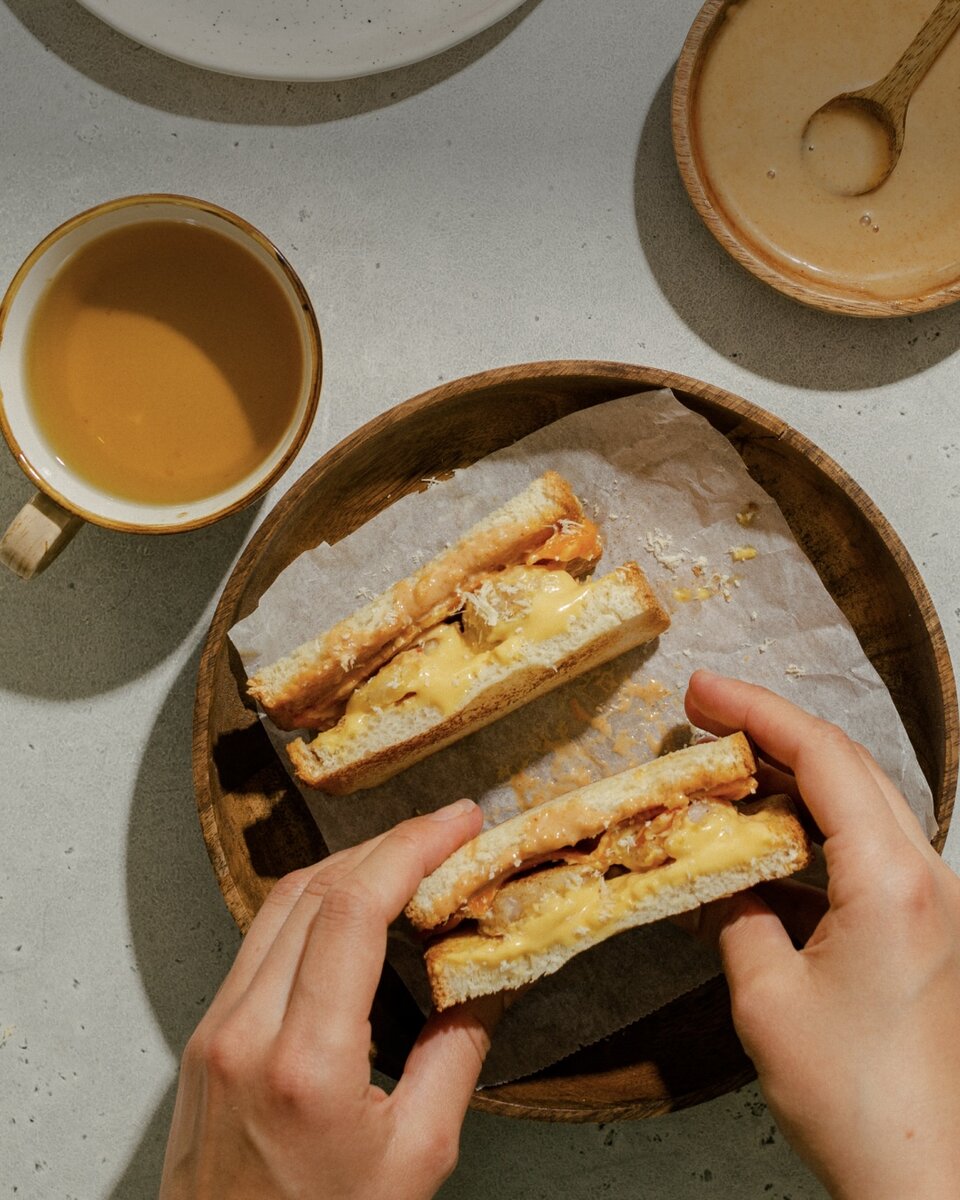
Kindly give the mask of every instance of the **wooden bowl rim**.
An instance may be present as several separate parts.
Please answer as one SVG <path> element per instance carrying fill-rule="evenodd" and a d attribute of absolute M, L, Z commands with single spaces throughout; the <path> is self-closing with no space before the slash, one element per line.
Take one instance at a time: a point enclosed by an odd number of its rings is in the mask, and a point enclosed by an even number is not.
<path fill-rule="evenodd" d="M 313 463 L 289 488 L 260 525 L 234 567 L 217 604 L 203 648 L 198 671 L 194 711 L 193 768 L 196 803 L 202 834 L 221 894 L 237 926 L 245 933 L 254 915 L 233 880 L 220 838 L 215 806 L 208 779 L 209 762 L 210 708 L 200 698 L 211 693 L 218 659 L 262 550 L 293 507 L 324 473 L 388 426 L 466 395 L 509 382 L 549 384 L 554 379 L 582 377 L 632 386 L 639 392 L 671 388 L 683 404 L 687 396 L 721 410 L 787 444 L 844 492 L 877 531 L 914 595 L 938 666 L 939 698 L 943 710 L 945 733 L 942 797 L 934 797 L 939 830 L 932 843 L 941 850 L 949 828 L 957 785 L 960 726 L 953 670 L 940 622 L 920 573 L 891 525 L 863 489 L 831 458 L 805 436 L 779 418 L 726 389 L 681 374 L 652 367 L 602 360 L 546 360 L 501 367 L 448 381 L 398 404 L 357 429 Z M 599 1119 L 595 1110 L 560 1105 L 538 1109 L 485 1090 L 476 1092 L 470 1106 L 497 1115 L 566 1121 L 633 1119 L 708 1100 L 750 1080 L 748 1075 L 733 1082 L 694 1091 L 675 1104 L 641 1101 L 607 1106 Z"/>
<path fill-rule="evenodd" d="M 840 286 L 831 288 L 787 271 L 753 248 L 732 219 L 726 217 L 722 205 L 714 202 L 707 175 L 700 162 L 696 137 L 693 131 L 695 100 L 701 69 L 726 9 L 745 0 L 706 0 L 689 30 L 677 61 L 672 92 L 671 121 L 675 155 L 680 175 L 693 206 L 708 229 L 724 250 L 761 281 L 799 302 L 834 314 L 872 318 L 911 315 L 939 308 L 960 300 L 960 278 L 906 298 L 888 300 L 864 296 Z"/>

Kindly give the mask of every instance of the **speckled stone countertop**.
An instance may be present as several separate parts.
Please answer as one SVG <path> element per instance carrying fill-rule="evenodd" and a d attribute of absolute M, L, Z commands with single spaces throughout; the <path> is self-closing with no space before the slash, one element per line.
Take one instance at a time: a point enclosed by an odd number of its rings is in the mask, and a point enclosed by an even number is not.
<path fill-rule="evenodd" d="M 908 320 L 857 322 L 804 309 L 756 282 L 725 257 L 695 217 L 678 182 L 669 133 L 670 75 L 697 0 L 529 1 L 489 31 L 422 64 L 342 84 L 287 84 L 236 79 L 179 64 L 112 32 L 72 0 L 0 1 L 1 278 L 6 282 L 35 242 L 70 214 L 106 198 L 139 191 L 179 191 L 216 201 L 255 222 L 288 254 L 312 295 L 324 336 L 325 376 L 319 417 L 300 456 L 264 503 L 205 531 L 170 539 L 140 539 L 87 528 L 49 572 L 29 585 L 0 577 L 0 1082 L 0 1198 L 138 1200 L 156 1193 L 180 1050 L 232 960 L 239 939 L 215 884 L 195 817 L 190 765 L 191 706 L 200 645 L 222 584 L 252 530 L 287 487 L 319 455 L 371 417 L 439 381 L 514 361 L 575 357 L 651 363 L 722 385 L 789 421 L 846 468 L 891 521 L 926 579 L 955 661 L 960 647 L 960 413 L 957 394 L 960 306 Z M 640 1124 L 568 1127 L 468 1116 L 459 1171 L 442 1191 L 445 1200 L 623 1197 L 810 1200 L 824 1194 L 780 1137 L 755 1087 L 697 1108 Z M 10 519 L 30 490 L 9 455 L 0 456 L 0 514 Z M 960 835 L 954 827 L 945 857 L 960 866 Z"/>

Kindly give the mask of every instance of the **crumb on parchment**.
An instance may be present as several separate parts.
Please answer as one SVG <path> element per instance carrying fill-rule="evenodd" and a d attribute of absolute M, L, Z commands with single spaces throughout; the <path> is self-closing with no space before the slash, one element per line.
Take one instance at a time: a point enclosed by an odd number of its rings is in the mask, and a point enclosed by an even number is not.
<path fill-rule="evenodd" d="M 660 565 L 675 573 L 685 560 L 685 554 L 681 552 L 672 552 L 673 538 L 658 528 L 645 532 L 645 544 L 648 551 Z"/>
<path fill-rule="evenodd" d="M 684 603 L 692 601 L 703 601 L 719 595 L 725 602 L 730 602 L 733 597 L 733 590 L 741 587 L 741 581 L 739 577 L 715 570 L 707 580 L 702 580 L 692 587 L 678 587 L 673 590 L 673 598 L 679 602 Z"/>

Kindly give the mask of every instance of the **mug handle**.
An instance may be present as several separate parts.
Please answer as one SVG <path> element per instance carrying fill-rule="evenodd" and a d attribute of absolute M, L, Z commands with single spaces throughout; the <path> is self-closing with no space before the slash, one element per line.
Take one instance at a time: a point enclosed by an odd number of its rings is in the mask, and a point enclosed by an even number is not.
<path fill-rule="evenodd" d="M 42 492 L 37 492 L 12 521 L 0 541 L 0 561 L 23 579 L 29 579 L 42 572 L 69 543 L 84 522 L 82 518 L 68 511 Z"/>

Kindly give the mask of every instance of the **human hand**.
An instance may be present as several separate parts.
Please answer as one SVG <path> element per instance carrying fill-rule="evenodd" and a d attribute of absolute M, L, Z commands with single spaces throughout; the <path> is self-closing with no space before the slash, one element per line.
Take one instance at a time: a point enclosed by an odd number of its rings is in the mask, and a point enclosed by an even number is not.
<path fill-rule="evenodd" d="M 718 735 L 743 728 L 773 766 L 785 769 L 824 836 L 829 907 L 802 949 L 795 949 L 779 917 L 752 891 L 702 909 L 701 934 L 718 942 L 731 993 L 734 1022 L 769 1105 L 784 1134 L 838 1200 L 956 1197 L 960 1179 L 960 1043 L 955 1026 L 960 1006 L 960 882 L 930 846 L 907 803 L 866 750 L 836 728 L 766 690 L 701 671 L 691 677 L 686 702 L 688 716 L 697 725 Z"/>
<path fill-rule="evenodd" d="M 489 1041 L 481 1019 L 467 1005 L 430 1018 L 408 1058 L 402 1077 L 390 1096 L 370 1082 L 370 1009 L 383 964 L 389 923 L 399 914 L 420 880 L 481 828 L 481 811 L 469 801 L 460 801 L 279 880 L 257 915 L 224 982 L 185 1049 L 161 1186 L 161 1200 L 381 1200 L 418 1200 L 432 1196 L 457 1162 L 460 1129 Z"/>

